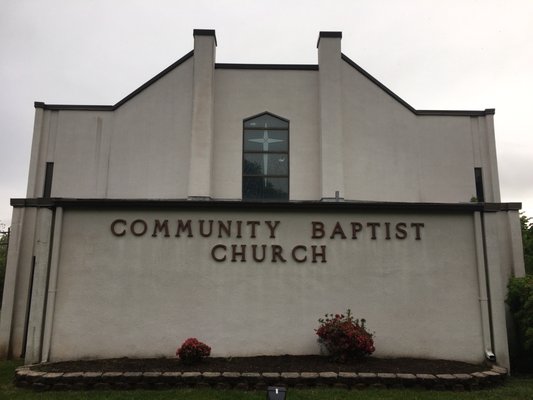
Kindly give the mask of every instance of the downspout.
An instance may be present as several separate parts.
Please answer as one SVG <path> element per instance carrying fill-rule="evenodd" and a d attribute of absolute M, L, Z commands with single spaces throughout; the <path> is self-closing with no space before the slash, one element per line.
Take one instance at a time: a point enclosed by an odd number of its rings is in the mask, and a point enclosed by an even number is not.
<path fill-rule="evenodd" d="M 40 362 L 42 357 L 42 350 L 44 323 L 46 311 L 47 295 L 50 266 L 50 256 L 52 245 L 52 241 L 54 217 L 54 211 L 46 207 L 38 208 L 37 215 L 37 228 L 34 245 L 35 266 L 33 275 L 30 307 L 26 345 L 25 360 L 26 365 Z"/>
<path fill-rule="evenodd" d="M 46 307 L 44 326 L 42 354 L 41 362 L 48 362 L 50 357 L 54 314 L 55 308 L 55 301 L 57 290 L 57 282 L 59 262 L 59 256 L 61 241 L 63 214 L 63 208 L 59 207 L 55 209 L 54 227 L 51 252 L 49 278 L 48 285 Z"/>
<path fill-rule="evenodd" d="M 52 256 L 52 252 L 54 248 L 56 213 L 56 209 L 51 209 L 52 213 L 51 222 L 51 228 L 49 236 L 50 244 L 49 242 L 48 259 L 46 271 L 45 289 L 43 307 L 43 317 L 41 326 L 40 343 L 39 347 L 40 349 L 40 362 L 43 362 L 43 354 L 44 336 L 47 318 L 48 302 L 48 294 L 50 279 L 50 275 Z"/>
<path fill-rule="evenodd" d="M 485 357 L 490 361 L 494 362 L 496 359 L 494 352 L 493 325 L 490 298 L 490 289 L 488 279 L 488 265 L 484 221 L 483 214 L 479 211 L 474 211 L 474 218 L 475 237 L 479 293 L 479 297 L 481 316 L 483 343 Z"/>

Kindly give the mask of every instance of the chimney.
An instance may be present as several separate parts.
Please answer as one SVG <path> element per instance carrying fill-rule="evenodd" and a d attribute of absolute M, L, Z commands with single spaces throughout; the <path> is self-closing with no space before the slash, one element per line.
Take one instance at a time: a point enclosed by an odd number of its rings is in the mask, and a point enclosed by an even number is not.
<path fill-rule="evenodd" d="M 212 160 L 214 117 L 214 77 L 215 57 L 217 41 L 214 30 L 196 29 L 192 32 L 194 37 L 193 76 L 193 105 L 190 162 L 188 197 L 194 200 L 210 200 L 211 194 Z"/>
<path fill-rule="evenodd" d="M 341 44 L 342 32 L 332 31 L 321 31 L 317 43 L 318 53 L 319 75 L 319 106 L 321 149 L 321 201 L 340 201 L 344 199 L 343 143 L 342 119 Z"/>

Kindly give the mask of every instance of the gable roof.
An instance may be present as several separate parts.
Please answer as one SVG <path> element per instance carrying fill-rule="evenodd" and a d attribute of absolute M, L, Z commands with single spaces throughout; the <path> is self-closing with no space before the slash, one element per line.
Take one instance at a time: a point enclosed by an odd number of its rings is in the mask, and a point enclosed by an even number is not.
<path fill-rule="evenodd" d="M 341 52 L 341 59 L 351 66 L 397 101 L 416 115 L 426 115 L 457 116 L 478 116 L 491 115 L 495 114 L 495 109 L 475 110 L 417 110 L 397 95 L 357 64 L 344 54 Z"/>
<path fill-rule="evenodd" d="M 53 104 L 46 104 L 43 102 L 35 102 L 34 104 L 35 108 L 39 108 L 51 110 L 74 110 L 97 111 L 113 111 L 115 110 L 135 96 L 172 71 L 194 55 L 194 51 L 192 50 L 184 56 L 135 90 L 114 105 L 75 105 Z"/>
<path fill-rule="evenodd" d="M 49 110 L 73 110 L 96 111 L 113 111 L 117 109 L 122 105 L 151 85 L 172 71 L 187 60 L 193 57 L 194 49 L 145 83 L 115 104 L 113 105 L 78 105 L 56 104 L 47 104 L 43 102 L 35 102 L 34 107 Z M 344 54 L 341 52 L 341 59 L 355 69 L 390 96 L 416 115 L 445 116 L 482 116 L 495 114 L 495 109 L 475 110 L 417 110 L 393 92 Z M 244 64 L 222 63 L 215 63 L 215 69 L 270 70 L 295 70 L 318 71 L 319 66 L 314 64 Z"/>

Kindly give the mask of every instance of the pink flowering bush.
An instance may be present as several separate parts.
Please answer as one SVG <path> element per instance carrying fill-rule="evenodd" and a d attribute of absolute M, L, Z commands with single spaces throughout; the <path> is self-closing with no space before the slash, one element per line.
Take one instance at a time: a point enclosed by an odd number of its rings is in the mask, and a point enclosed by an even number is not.
<path fill-rule="evenodd" d="M 331 356 L 337 361 L 344 362 L 348 360 L 361 358 L 371 354 L 375 351 L 373 335 L 366 330 L 365 323 L 365 319 L 354 319 L 349 308 L 345 314 L 326 314 L 324 318 L 319 319 L 320 327 L 316 329 L 316 333 L 319 337 L 318 342 L 326 348 Z"/>
<path fill-rule="evenodd" d="M 200 361 L 204 358 L 210 356 L 211 348 L 207 345 L 199 341 L 195 338 L 189 338 L 176 350 L 176 357 L 177 355 L 182 363 L 187 364 L 192 364 L 196 363 Z"/>

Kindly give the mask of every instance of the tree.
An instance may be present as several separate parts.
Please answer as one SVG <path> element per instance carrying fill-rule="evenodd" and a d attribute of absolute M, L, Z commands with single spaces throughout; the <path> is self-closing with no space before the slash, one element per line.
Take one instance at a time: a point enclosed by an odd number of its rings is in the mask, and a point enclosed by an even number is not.
<path fill-rule="evenodd" d="M 533 275 L 533 223 L 530 222 L 531 218 L 527 217 L 524 213 L 520 217 L 524 254 L 524 258 L 526 274 Z"/>

